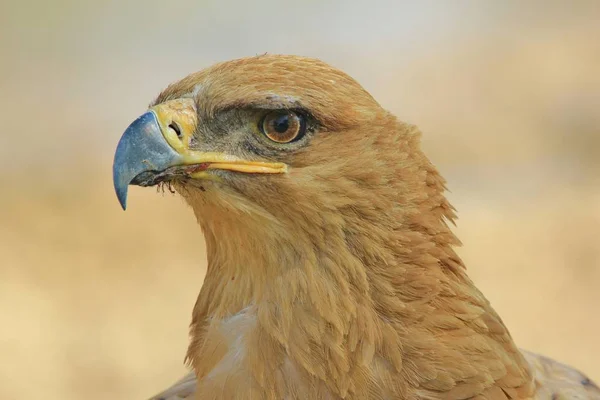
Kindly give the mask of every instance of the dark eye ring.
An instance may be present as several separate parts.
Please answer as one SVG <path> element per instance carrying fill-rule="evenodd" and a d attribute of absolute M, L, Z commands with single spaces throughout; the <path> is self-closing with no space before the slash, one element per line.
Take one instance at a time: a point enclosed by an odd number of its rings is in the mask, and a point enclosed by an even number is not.
<path fill-rule="evenodd" d="M 260 130 L 271 140 L 274 142 L 283 144 L 292 142 L 300 139 L 304 134 L 306 130 L 306 124 L 304 116 L 296 112 L 289 110 L 278 110 L 267 113 L 262 119 L 259 125 Z"/>

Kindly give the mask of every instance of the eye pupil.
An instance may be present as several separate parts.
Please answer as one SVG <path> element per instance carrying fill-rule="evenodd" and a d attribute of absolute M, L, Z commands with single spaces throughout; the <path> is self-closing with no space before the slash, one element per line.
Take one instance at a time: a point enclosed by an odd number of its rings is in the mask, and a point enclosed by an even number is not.
<path fill-rule="evenodd" d="M 273 126 L 274 130 L 278 133 L 284 133 L 288 130 L 290 126 L 289 121 L 289 115 L 281 115 L 273 121 Z"/>
<path fill-rule="evenodd" d="M 286 110 L 270 111 L 263 119 L 260 127 L 262 132 L 272 141 L 278 143 L 289 143 L 302 137 L 305 131 L 306 126 L 304 116 L 293 111 Z"/>

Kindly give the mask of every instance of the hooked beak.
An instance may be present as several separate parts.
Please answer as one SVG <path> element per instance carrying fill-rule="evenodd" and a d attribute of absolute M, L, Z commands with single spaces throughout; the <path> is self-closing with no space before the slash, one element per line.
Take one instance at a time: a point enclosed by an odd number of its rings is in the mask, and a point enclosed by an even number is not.
<path fill-rule="evenodd" d="M 113 179 L 115 191 L 122 208 L 126 209 L 128 185 L 151 186 L 178 176 L 183 176 L 198 179 L 207 177 L 206 171 L 212 169 L 226 170 L 247 173 L 276 174 L 287 172 L 287 165 L 282 163 L 253 161 L 243 160 L 228 154 L 212 152 L 201 152 L 189 149 L 189 145 L 196 123 L 191 100 L 175 100 L 156 106 L 136 119 L 125 131 L 118 143 L 113 164 Z"/>

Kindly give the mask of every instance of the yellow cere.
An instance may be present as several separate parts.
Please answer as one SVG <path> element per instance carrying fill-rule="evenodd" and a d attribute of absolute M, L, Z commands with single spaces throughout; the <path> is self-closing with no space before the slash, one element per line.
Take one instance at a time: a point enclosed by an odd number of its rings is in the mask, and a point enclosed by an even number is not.
<path fill-rule="evenodd" d="M 196 126 L 197 118 L 194 101 L 191 99 L 176 99 L 155 106 L 150 109 L 156 114 L 163 135 L 171 147 L 179 153 L 184 156 L 188 153 L 189 145 Z M 168 126 L 172 123 L 176 123 L 179 128 L 182 136 L 178 137 L 176 132 Z"/>

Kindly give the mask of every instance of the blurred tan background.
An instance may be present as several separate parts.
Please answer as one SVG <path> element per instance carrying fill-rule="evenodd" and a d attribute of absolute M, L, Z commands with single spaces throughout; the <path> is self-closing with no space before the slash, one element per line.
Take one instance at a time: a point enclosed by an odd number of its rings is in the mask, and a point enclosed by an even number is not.
<path fill-rule="evenodd" d="M 449 181 L 450 196 L 459 213 L 458 232 L 465 246 L 460 250 L 476 283 L 494 304 L 521 346 L 573 364 L 600 382 L 600 32 L 600 7 L 597 1 L 506 2 L 300 1 L 289 5 L 278 1 L 224 2 L 213 0 L 158 1 L 0 0 L 0 399 L 143 399 L 166 387 L 186 371 L 182 363 L 187 343 L 187 327 L 193 303 L 203 280 L 205 261 L 203 239 L 191 213 L 177 196 L 156 194 L 152 189 L 131 188 L 128 212 L 119 208 L 111 183 L 112 153 L 123 130 L 168 83 L 217 61 L 262 53 L 292 53 L 320 57 L 356 77 L 387 109 L 424 129 L 424 148 Z"/>

